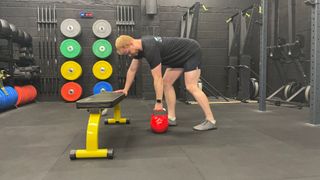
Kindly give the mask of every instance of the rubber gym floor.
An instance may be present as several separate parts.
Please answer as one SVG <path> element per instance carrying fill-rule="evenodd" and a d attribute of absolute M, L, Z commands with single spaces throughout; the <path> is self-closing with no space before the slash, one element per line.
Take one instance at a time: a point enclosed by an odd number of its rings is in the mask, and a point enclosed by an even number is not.
<path fill-rule="evenodd" d="M 150 131 L 149 124 L 149 118 L 153 105 L 153 101 L 140 100 L 127 98 L 122 103 L 122 115 L 131 119 L 131 125 L 113 125 L 105 126 L 101 120 L 99 135 L 100 147 L 114 148 L 115 154 L 113 160 L 103 159 L 85 159 L 70 161 L 68 151 L 85 147 L 85 137 L 88 114 L 85 110 L 77 110 L 74 103 L 50 102 L 39 102 L 27 105 L 17 109 L 0 113 L 0 180 L 65 180 L 73 179 L 82 180 L 99 180 L 103 179 L 114 180 L 134 179 L 159 180 L 167 179 L 184 180 L 214 180 L 320 180 L 320 174 L 320 129 L 308 125 L 309 108 L 298 109 L 268 105 L 268 112 L 258 112 L 258 104 L 219 104 L 211 105 L 218 123 L 218 130 L 205 132 L 194 132 L 191 127 L 199 122 L 204 118 L 198 105 L 188 105 L 178 101 L 177 107 L 178 127 L 171 127 L 166 134 L 155 134 Z M 107 117 L 112 115 L 112 110 L 109 110 Z"/>

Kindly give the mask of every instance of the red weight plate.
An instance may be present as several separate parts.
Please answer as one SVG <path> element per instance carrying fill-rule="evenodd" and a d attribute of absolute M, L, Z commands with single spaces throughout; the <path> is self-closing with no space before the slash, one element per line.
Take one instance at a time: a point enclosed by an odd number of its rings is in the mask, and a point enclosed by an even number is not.
<path fill-rule="evenodd" d="M 69 102 L 73 102 L 77 100 L 81 97 L 82 93 L 82 87 L 77 83 L 73 82 L 69 82 L 65 84 L 64 84 L 61 89 L 61 95 L 64 100 Z"/>

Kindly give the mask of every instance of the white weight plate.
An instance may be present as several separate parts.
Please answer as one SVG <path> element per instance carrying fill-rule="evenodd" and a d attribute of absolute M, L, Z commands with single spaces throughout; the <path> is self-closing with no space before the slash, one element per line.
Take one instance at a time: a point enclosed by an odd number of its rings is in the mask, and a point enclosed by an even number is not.
<path fill-rule="evenodd" d="M 111 34 L 112 30 L 111 26 L 109 22 L 105 20 L 101 20 L 102 19 L 95 21 L 95 22 L 92 27 L 92 28 L 94 35 L 98 37 L 99 38 L 105 38 L 109 36 Z"/>
<path fill-rule="evenodd" d="M 74 19 L 66 19 L 61 23 L 60 28 L 60 30 L 63 35 L 67 37 L 72 38 L 79 36 L 81 32 L 81 27 L 78 21 Z"/>

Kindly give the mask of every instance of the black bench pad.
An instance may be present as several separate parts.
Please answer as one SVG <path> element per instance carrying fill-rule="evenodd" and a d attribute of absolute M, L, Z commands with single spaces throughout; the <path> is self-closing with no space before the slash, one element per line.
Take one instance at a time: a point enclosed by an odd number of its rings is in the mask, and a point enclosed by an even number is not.
<path fill-rule="evenodd" d="M 118 104 L 120 102 L 125 98 L 125 94 L 121 93 L 107 92 L 102 92 L 102 93 L 90 96 L 77 101 L 76 104 L 76 108 L 81 109 L 100 108 L 111 108 Z"/>

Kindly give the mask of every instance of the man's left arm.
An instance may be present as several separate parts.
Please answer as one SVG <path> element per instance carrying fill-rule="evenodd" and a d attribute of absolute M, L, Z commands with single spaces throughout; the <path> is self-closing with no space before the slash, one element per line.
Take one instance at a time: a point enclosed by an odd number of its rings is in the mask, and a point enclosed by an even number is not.
<path fill-rule="evenodd" d="M 163 110 L 162 102 L 163 96 L 163 84 L 162 71 L 162 67 L 161 63 L 154 68 L 151 71 L 153 78 L 154 87 L 156 95 L 156 99 L 157 101 L 161 100 L 161 102 L 156 102 L 154 109 L 154 110 L 158 111 Z"/>

